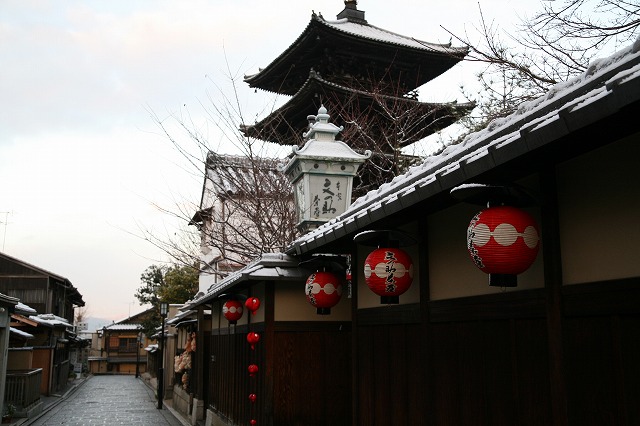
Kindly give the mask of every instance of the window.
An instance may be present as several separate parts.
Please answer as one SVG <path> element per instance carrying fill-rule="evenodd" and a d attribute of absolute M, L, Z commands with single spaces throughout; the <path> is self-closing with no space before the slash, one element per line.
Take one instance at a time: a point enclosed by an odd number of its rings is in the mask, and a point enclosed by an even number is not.
<path fill-rule="evenodd" d="M 121 353 L 135 353 L 137 349 L 137 340 L 134 336 L 134 338 L 120 338 L 118 351 Z"/>

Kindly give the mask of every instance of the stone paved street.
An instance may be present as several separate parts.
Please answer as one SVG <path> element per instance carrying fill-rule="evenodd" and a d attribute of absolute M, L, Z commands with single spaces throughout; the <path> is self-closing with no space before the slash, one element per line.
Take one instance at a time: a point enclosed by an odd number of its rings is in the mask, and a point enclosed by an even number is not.
<path fill-rule="evenodd" d="M 171 425 L 178 426 L 183 424 L 165 407 L 160 410 L 156 408 L 157 404 L 154 392 L 145 385 L 142 380 L 129 376 L 94 376 L 89 378 L 71 394 L 28 425 L 68 425 L 72 426 L 91 425 L 107 425 L 158 426 Z"/>

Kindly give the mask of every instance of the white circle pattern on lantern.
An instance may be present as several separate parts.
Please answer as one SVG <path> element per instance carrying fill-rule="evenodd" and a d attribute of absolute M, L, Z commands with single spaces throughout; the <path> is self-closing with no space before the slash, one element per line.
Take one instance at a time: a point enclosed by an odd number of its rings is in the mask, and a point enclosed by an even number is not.
<path fill-rule="evenodd" d="M 539 238 L 537 230 L 532 226 L 527 226 L 523 233 L 519 233 L 512 224 L 502 223 L 496 226 L 493 232 L 491 232 L 488 225 L 484 223 L 481 223 L 475 226 L 472 241 L 476 246 L 481 247 L 487 244 L 492 236 L 497 243 L 505 247 L 513 245 L 517 240 L 518 237 L 522 237 L 525 244 L 531 249 L 537 246 Z"/>
<path fill-rule="evenodd" d="M 233 306 L 229 307 L 226 305 L 224 305 L 223 308 L 223 314 L 226 313 L 241 313 L 243 312 L 243 308 L 240 306 L 237 307 Z"/>
<path fill-rule="evenodd" d="M 364 274 L 365 278 L 369 278 L 373 273 L 380 278 L 386 278 L 388 275 L 388 267 L 387 263 L 379 262 L 373 270 L 368 263 L 364 265 Z M 411 264 L 408 271 L 403 264 L 398 262 L 394 264 L 395 270 L 394 275 L 399 278 L 403 277 L 407 272 L 411 278 L 413 276 L 413 264 Z"/>
<path fill-rule="evenodd" d="M 314 282 L 311 284 L 307 284 L 305 291 L 306 294 L 311 294 L 316 295 L 323 291 L 327 294 L 330 295 L 336 292 L 340 296 L 342 292 L 342 286 L 335 287 L 334 284 L 330 283 L 325 284 L 323 288 L 319 283 Z"/>

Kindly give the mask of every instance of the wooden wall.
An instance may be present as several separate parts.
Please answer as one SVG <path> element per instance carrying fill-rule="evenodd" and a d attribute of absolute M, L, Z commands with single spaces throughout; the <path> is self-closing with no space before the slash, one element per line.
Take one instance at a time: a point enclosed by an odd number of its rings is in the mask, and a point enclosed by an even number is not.
<path fill-rule="evenodd" d="M 248 425 L 251 418 L 252 410 L 257 419 L 264 418 L 265 404 L 265 364 L 259 360 L 264 359 L 264 344 L 258 344 L 252 352 L 246 340 L 246 335 L 249 330 L 246 326 L 231 327 L 227 329 L 213 330 L 210 344 L 211 352 L 209 370 L 209 387 L 208 391 L 209 407 L 220 417 L 234 425 Z M 260 370 L 255 377 L 249 377 L 247 367 L 253 363 L 257 364 Z M 251 392 L 256 392 L 259 398 L 252 408 L 248 397 Z M 264 327 L 257 327 L 261 324 L 254 324 L 251 329 L 259 333 L 263 331 Z"/>
<path fill-rule="evenodd" d="M 546 314 L 548 300 L 544 289 L 428 302 L 428 320 L 421 320 L 419 305 L 386 307 L 359 312 L 357 336 L 357 409 L 353 425 L 471 425 L 475 426 L 548 425 L 580 426 L 589 425 L 640 425 L 640 326 L 640 278 L 567 286 L 561 293 L 560 347 L 551 345 L 557 330 Z M 560 370 L 553 371 L 551 360 L 561 358 Z"/>
<path fill-rule="evenodd" d="M 274 334 L 273 400 L 274 407 L 273 425 L 339 426 L 351 424 L 351 334 L 349 324 L 311 322 L 313 323 L 276 323 L 276 330 Z"/>
<path fill-rule="evenodd" d="M 264 334 L 264 323 L 253 324 L 251 330 L 261 333 L 261 340 L 252 351 L 246 340 L 247 326 L 213 330 L 210 343 L 211 352 L 207 396 L 210 410 L 214 411 L 219 417 L 234 425 L 248 425 L 251 412 L 260 424 L 284 426 L 295 425 L 339 426 L 351 424 L 351 369 L 350 357 L 351 335 L 348 324 L 319 322 L 291 323 L 274 323 L 273 333 Z M 250 363 L 256 363 L 260 369 L 256 377 L 250 378 L 246 369 Z M 251 407 L 248 397 L 253 391 L 259 396 L 255 406 Z"/>

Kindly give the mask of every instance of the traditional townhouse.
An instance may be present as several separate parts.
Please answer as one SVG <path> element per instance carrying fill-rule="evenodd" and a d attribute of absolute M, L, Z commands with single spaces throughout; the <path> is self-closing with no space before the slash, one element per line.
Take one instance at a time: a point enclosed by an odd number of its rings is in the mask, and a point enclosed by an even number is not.
<path fill-rule="evenodd" d="M 198 316 L 198 332 L 207 335 L 209 353 L 198 354 L 199 371 L 209 382 L 196 393 L 204 402 L 206 424 L 349 425 L 568 425 L 639 424 L 640 367 L 636 361 L 640 350 L 640 265 L 634 244 L 640 237 L 640 175 L 636 172 L 640 151 L 640 39 L 633 45 L 593 64 L 585 74 L 556 86 L 538 100 L 523 104 L 516 113 L 501 119 L 355 201 L 345 212 L 294 241 L 283 255 L 265 255 L 221 282 L 187 307 L 196 310 L 211 309 L 211 321 Z M 350 265 L 350 282 L 335 266 L 344 290 L 328 315 L 317 315 L 304 279 L 311 273 L 305 267 L 323 260 Z M 245 311 L 240 319 L 228 313 L 240 305 Z M 334 293 L 338 282 L 328 291 L 318 283 L 318 292 Z"/>

